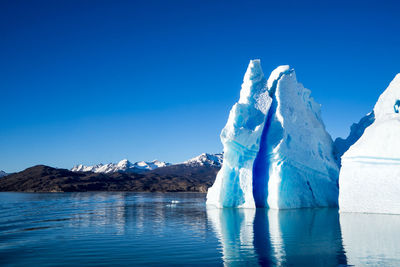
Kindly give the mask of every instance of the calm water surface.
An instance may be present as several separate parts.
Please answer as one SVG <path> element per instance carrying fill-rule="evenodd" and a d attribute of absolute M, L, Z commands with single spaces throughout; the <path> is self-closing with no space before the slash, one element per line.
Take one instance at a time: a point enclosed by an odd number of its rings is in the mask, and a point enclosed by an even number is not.
<path fill-rule="evenodd" d="M 238 209 L 206 209 L 204 194 L 114 193 L 0 193 L 0 265 L 35 266 L 89 265 L 103 266 L 130 265 L 177 266 L 208 265 L 247 266 L 251 265 L 268 266 L 400 266 L 400 216 L 388 215 L 354 214 L 338 214 L 337 209 L 305 209 L 285 211 Z"/>

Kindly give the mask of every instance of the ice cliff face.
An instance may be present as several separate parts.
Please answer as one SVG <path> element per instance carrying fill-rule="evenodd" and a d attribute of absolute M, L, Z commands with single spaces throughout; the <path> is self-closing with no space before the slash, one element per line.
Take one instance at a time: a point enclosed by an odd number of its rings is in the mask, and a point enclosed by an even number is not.
<path fill-rule="evenodd" d="M 256 206 L 280 209 L 287 208 L 337 206 L 338 187 L 337 189 L 338 168 L 333 156 L 333 145 L 331 137 L 326 131 L 320 115 L 320 106 L 310 96 L 311 92 L 298 83 L 294 70 L 288 70 L 269 89 L 274 101 L 269 112 L 261 143 L 260 151 L 254 166 L 255 173 L 253 190 Z"/>
<path fill-rule="evenodd" d="M 360 138 L 342 155 L 342 167 L 340 173 L 340 190 L 339 201 L 340 211 L 347 212 L 391 213 L 400 214 L 400 145 L 398 132 L 400 132 L 400 115 L 399 111 L 400 103 L 400 75 L 399 73 L 379 98 L 374 108 L 375 120 L 364 132 Z"/>
<path fill-rule="evenodd" d="M 333 156 L 331 136 L 326 132 L 320 116 L 320 106 L 310 96 L 310 91 L 297 82 L 295 72 L 287 66 L 281 66 L 274 70 L 267 81 L 262 72 L 259 60 L 252 60 L 249 65 L 242 86 L 239 102 L 234 105 L 230 113 L 228 121 L 221 134 L 221 139 L 224 146 L 224 159 L 222 168 L 218 174 L 215 183 L 209 190 L 206 203 L 220 207 L 267 207 L 279 209 L 290 208 L 331 206 L 336 206 L 338 193 L 337 181 L 338 173 L 338 168 Z"/>

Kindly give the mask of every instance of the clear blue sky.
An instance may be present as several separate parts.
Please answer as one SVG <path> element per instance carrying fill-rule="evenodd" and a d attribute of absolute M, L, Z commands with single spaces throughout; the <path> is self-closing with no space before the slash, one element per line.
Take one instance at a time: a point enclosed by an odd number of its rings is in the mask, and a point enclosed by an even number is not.
<path fill-rule="evenodd" d="M 266 76 L 278 65 L 288 64 L 296 69 L 298 80 L 311 90 L 316 101 L 322 104 L 322 113 L 326 126 L 332 137 L 347 136 L 351 123 L 358 120 L 372 109 L 379 95 L 400 70 L 400 4 L 396 1 L 264 1 L 136 1 L 29 1 L 3 0 L 0 5 L 0 170 L 12 172 L 37 164 L 69 168 L 78 163 L 88 164 L 115 162 L 126 157 L 132 161 L 158 159 L 177 163 L 203 152 L 219 152 L 223 149 L 218 136 L 225 123 L 230 109 L 239 96 L 240 85 L 249 60 L 260 57 Z"/>

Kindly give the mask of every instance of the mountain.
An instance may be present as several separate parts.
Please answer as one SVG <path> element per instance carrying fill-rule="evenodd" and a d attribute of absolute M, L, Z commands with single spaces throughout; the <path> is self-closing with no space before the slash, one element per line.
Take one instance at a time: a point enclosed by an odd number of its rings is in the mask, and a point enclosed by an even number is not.
<path fill-rule="evenodd" d="M 3 177 L 8 175 L 9 174 L 5 172 L 0 170 L 0 177 Z"/>
<path fill-rule="evenodd" d="M 21 172 L 11 174 L 5 177 L 0 180 L 0 191 L 41 192 L 71 192 L 94 191 L 122 191 L 145 192 L 207 192 L 207 189 L 213 184 L 216 175 L 222 164 L 222 154 L 210 154 L 204 153 L 196 157 L 182 163 L 172 165 L 172 164 L 159 161 L 145 162 L 144 161 L 132 163 L 127 160 L 123 160 L 115 164 L 100 164 L 92 166 L 88 166 L 78 165 L 70 170 L 54 168 L 48 166 L 40 165 L 29 168 Z"/>
<path fill-rule="evenodd" d="M 224 163 L 216 178 L 214 185 L 208 190 L 207 203 L 218 207 L 241 207 L 245 208 L 266 207 L 278 209 L 337 206 L 339 168 L 333 156 L 333 142 L 326 130 L 321 117 L 320 106 L 311 96 L 311 92 L 298 82 L 295 71 L 287 65 L 278 67 L 273 71 L 268 79 L 264 76 L 261 66 L 260 60 L 252 60 L 249 64 L 242 83 L 239 101 L 233 105 L 226 124 L 221 133 L 221 140 L 224 147 Z"/>
<path fill-rule="evenodd" d="M 182 164 L 178 164 L 159 168 L 143 173 L 116 172 L 108 173 L 80 172 L 54 168 L 48 166 L 40 165 L 32 167 L 20 172 L 11 174 L 0 179 L 0 191 L 35 192 L 74 192 L 97 191 L 120 191 L 143 192 L 201 192 L 205 193 L 212 184 L 219 169 L 217 166 L 193 166 Z"/>
<path fill-rule="evenodd" d="M 163 162 L 156 160 L 149 162 L 142 161 L 138 162 L 132 163 L 126 159 L 124 159 L 117 163 L 102 164 L 92 165 L 94 166 L 77 165 L 72 168 L 71 171 L 78 172 L 83 172 L 106 173 L 124 172 L 131 173 L 142 173 L 148 171 L 153 170 L 157 168 L 172 165 L 169 163 Z"/>
<path fill-rule="evenodd" d="M 182 163 L 183 164 L 190 166 L 210 166 L 221 167 L 223 160 L 223 155 L 222 153 L 212 154 L 204 153 L 196 157 Z"/>
<path fill-rule="evenodd" d="M 223 153 L 216 154 L 212 154 L 204 153 L 203 154 L 181 163 L 175 164 L 168 163 L 161 161 L 156 160 L 149 162 L 141 161 L 132 163 L 126 159 L 122 160 L 118 163 L 100 164 L 89 166 L 82 165 L 82 164 L 74 166 L 70 171 L 79 172 L 109 173 L 121 172 L 122 173 L 142 173 L 146 172 L 160 168 L 169 166 L 174 165 L 179 165 L 184 164 L 192 167 L 205 166 L 210 166 L 221 167 L 223 158 Z"/>

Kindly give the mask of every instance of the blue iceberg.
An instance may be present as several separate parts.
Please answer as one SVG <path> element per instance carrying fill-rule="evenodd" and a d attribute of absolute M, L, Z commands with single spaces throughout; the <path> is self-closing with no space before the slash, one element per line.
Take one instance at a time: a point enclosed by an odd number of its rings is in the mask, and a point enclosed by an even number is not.
<path fill-rule="evenodd" d="M 227 123 L 221 134 L 221 140 L 224 146 L 224 158 L 222 167 L 213 186 L 209 189 L 207 197 L 207 204 L 219 207 L 242 207 L 246 208 L 265 207 L 279 209 L 309 207 L 337 206 L 338 192 L 338 167 L 333 155 L 333 143 L 331 137 L 326 131 L 320 115 L 320 106 L 310 96 L 310 91 L 297 82 L 295 71 L 288 66 L 280 66 L 272 72 L 268 80 L 264 77 L 259 60 L 251 60 L 246 72 L 242 86 L 239 100 L 231 109 Z"/>

